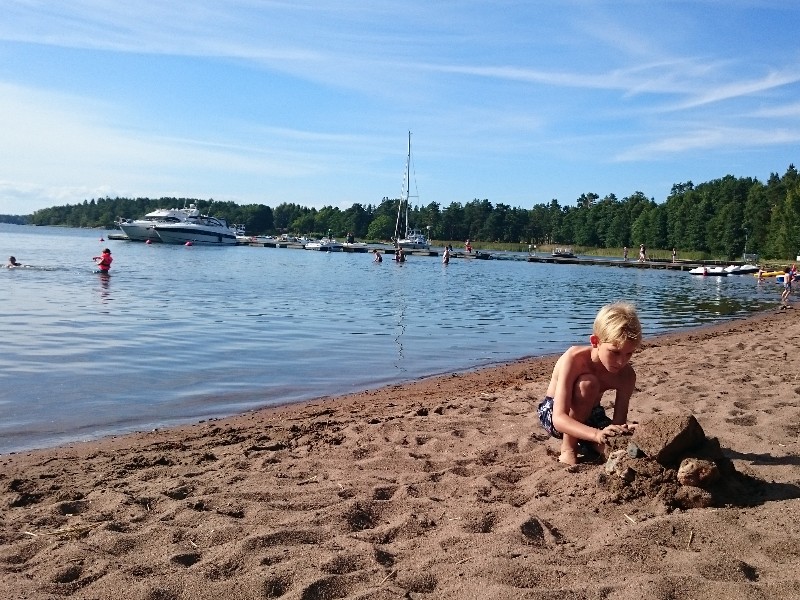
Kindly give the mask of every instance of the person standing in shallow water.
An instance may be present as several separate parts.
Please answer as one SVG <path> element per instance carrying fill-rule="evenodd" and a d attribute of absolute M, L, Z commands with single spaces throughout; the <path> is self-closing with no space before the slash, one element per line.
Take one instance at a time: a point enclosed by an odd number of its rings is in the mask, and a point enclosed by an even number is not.
<path fill-rule="evenodd" d="M 101 274 L 108 274 L 113 260 L 110 249 L 105 248 L 100 256 L 96 256 L 92 258 L 97 262 L 98 269 Z"/>

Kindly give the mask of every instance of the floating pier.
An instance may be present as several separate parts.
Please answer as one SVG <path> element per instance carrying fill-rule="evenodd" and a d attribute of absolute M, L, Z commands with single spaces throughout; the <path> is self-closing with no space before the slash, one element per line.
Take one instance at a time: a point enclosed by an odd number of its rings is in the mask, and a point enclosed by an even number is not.
<path fill-rule="evenodd" d="M 743 265 L 743 261 L 693 261 L 649 260 L 645 261 L 573 256 L 556 256 L 548 254 L 526 254 L 500 251 L 496 253 L 474 250 L 470 253 L 463 251 L 452 251 L 450 255 L 451 259 L 484 260 L 494 259 L 524 261 L 535 263 L 543 263 L 569 265 L 588 265 L 645 269 L 657 269 L 687 271 L 702 265 L 712 266 Z M 305 244 L 275 239 L 256 239 L 237 241 L 237 245 L 272 248 L 305 249 Z M 360 253 L 371 253 L 376 250 L 382 254 L 393 255 L 396 249 L 385 245 L 343 246 L 341 252 Z M 434 250 L 424 250 L 404 249 L 405 256 L 436 257 L 441 254 Z M 112 233 L 106 236 L 108 240 L 129 241 L 125 234 Z"/>

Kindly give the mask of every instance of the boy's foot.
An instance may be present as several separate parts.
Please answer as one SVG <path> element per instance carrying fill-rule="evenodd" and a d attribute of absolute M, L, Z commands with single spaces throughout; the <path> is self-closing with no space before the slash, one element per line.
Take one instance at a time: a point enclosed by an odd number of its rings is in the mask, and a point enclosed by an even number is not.
<path fill-rule="evenodd" d="M 559 462 L 569 465 L 577 465 L 578 461 L 577 453 L 573 450 L 562 450 L 559 458 Z"/>

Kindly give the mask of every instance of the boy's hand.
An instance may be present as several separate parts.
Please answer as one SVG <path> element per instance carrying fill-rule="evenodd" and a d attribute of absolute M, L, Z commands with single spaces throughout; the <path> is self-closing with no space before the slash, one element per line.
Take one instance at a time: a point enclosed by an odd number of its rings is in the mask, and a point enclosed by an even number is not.
<path fill-rule="evenodd" d="M 600 444 L 606 444 L 609 438 L 622 434 L 630 430 L 628 424 L 622 425 L 616 425 L 612 424 L 599 431 L 598 429 L 595 441 Z"/>

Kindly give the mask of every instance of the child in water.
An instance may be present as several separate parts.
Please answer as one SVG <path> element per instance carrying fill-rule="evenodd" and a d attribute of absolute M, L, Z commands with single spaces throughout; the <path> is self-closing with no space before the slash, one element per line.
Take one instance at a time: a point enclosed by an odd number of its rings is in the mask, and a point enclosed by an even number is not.
<path fill-rule="evenodd" d="M 97 262 L 98 269 L 101 274 L 109 274 L 110 267 L 113 260 L 110 249 L 105 248 L 100 256 L 96 256 L 92 258 Z"/>
<path fill-rule="evenodd" d="M 559 461 L 572 465 L 577 464 L 578 442 L 587 443 L 602 455 L 608 438 L 633 430 L 634 426 L 627 423 L 629 402 L 635 386 L 636 374 L 629 362 L 642 340 L 641 325 L 634 307 L 626 302 L 603 306 L 596 317 L 588 346 L 572 346 L 556 362 L 544 400 L 537 406 L 541 425 L 553 436 L 562 440 Z M 600 403 L 603 395 L 608 390 L 616 390 L 613 419 L 609 419 Z"/>

